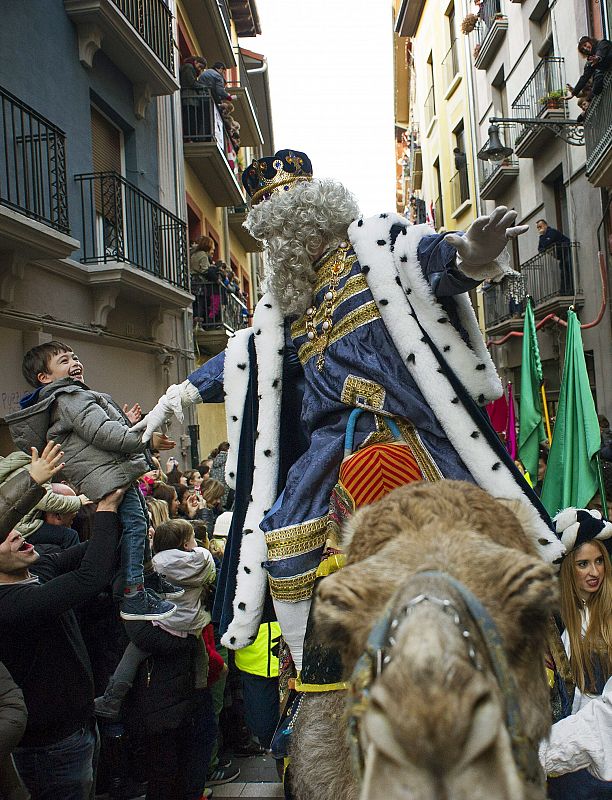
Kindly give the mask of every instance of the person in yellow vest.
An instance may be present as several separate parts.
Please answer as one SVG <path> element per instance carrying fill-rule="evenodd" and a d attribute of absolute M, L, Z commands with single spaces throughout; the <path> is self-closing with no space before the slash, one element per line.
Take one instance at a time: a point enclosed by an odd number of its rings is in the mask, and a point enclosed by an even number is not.
<path fill-rule="evenodd" d="M 235 652 L 235 663 L 240 672 L 243 690 L 243 695 L 246 723 L 264 748 L 269 749 L 279 716 L 279 698 L 278 683 L 279 665 L 278 654 L 281 632 L 279 623 L 275 621 L 261 623 L 256 640 L 250 645 Z"/>

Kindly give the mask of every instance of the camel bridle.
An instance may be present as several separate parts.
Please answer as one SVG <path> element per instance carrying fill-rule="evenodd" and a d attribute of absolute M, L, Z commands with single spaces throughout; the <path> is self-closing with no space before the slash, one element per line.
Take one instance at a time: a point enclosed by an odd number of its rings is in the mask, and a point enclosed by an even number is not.
<path fill-rule="evenodd" d="M 365 651 L 356 664 L 349 682 L 347 705 L 349 713 L 349 740 L 354 774 L 360 783 L 364 777 L 365 757 L 361 737 L 362 720 L 370 704 L 372 686 L 393 658 L 396 633 L 403 619 L 423 603 L 429 603 L 438 607 L 447 614 L 460 631 L 470 660 L 475 669 L 483 673 L 487 665 L 495 676 L 505 707 L 505 725 L 509 735 L 515 764 L 522 777 L 531 783 L 540 783 L 542 771 L 537 754 L 537 745 L 524 735 L 516 683 L 510 670 L 500 634 L 494 621 L 477 597 L 463 584 L 448 574 L 441 571 L 426 570 L 415 574 L 392 598 L 370 632 Z"/>

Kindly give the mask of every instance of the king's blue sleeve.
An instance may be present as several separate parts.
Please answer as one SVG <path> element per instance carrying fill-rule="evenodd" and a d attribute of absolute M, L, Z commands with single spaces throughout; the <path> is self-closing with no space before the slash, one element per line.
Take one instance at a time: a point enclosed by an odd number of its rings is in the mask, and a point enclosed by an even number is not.
<path fill-rule="evenodd" d="M 480 281 L 469 278 L 458 269 L 456 263 L 457 252 L 455 247 L 446 242 L 444 234 L 425 235 L 420 241 L 417 250 L 417 255 L 424 276 L 436 297 L 449 297 L 469 291 L 479 285 Z"/>
<path fill-rule="evenodd" d="M 223 382 L 224 378 L 224 368 L 225 352 L 223 351 L 209 360 L 188 376 L 188 380 L 196 387 L 202 399 L 202 403 L 220 403 L 224 402 Z"/>

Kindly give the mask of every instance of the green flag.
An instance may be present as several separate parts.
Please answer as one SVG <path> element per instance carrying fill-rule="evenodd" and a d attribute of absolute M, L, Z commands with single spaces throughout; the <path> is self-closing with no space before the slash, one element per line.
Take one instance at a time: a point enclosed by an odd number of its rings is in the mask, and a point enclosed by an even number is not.
<path fill-rule="evenodd" d="M 532 302 L 528 296 L 526 303 L 523 337 L 520 394 L 519 421 L 519 444 L 518 455 L 525 468 L 529 472 L 534 484 L 537 479 L 539 446 L 546 438 L 543 422 L 540 388 L 542 381 L 542 372 Z"/>
<path fill-rule="evenodd" d="M 568 506 L 585 507 L 599 489 L 598 476 L 597 454 L 601 446 L 601 435 L 595 406 L 589 383 L 581 336 L 580 323 L 575 313 L 570 309 L 568 313 L 568 322 L 564 368 L 552 441 L 541 497 L 542 502 L 551 516 Z"/>

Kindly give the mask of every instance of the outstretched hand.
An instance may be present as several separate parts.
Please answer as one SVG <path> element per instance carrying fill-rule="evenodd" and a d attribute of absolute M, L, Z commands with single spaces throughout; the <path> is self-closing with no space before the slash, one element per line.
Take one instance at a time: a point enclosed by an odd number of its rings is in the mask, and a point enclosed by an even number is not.
<path fill-rule="evenodd" d="M 173 385 L 168 388 L 165 394 L 160 397 L 155 407 L 144 417 L 131 428 L 135 431 L 145 430 L 142 436 L 142 441 L 146 443 L 150 440 L 155 431 L 165 428 L 170 422 L 174 414 L 180 423 L 183 421 L 184 417 L 179 385 Z"/>
<path fill-rule="evenodd" d="M 501 254 L 505 247 L 508 239 L 517 237 L 527 231 L 530 226 L 524 225 L 515 226 L 517 214 L 516 210 L 509 210 L 504 206 L 499 206 L 489 215 L 485 215 L 477 218 L 468 229 L 465 235 L 453 234 L 446 235 L 445 240 L 456 248 L 463 264 L 469 267 L 477 267 L 491 263 Z"/>
<path fill-rule="evenodd" d="M 39 457 L 38 451 L 36 447 L 31 447 L 32 457 L 32 461 L 29 472 L 32 478 L 37 484 L 41 485 L 49 481 L 58 472 L 66 465 L 62 460 L 64 454 L 60 445 L 51 441 L 47 443 Z"/>
<path fill-rule="evenodd" d="M 123 405 L 123 411 L 126 416 L 131 423 L 134 424 L 138 423 L 142 417 L 142 409 L 138 403 L 134 404 L 130 409 L 127 403 Z"/>
<path fill-rule="evenodd" d="M 165 434 L 158 432 L 153 432 L 151 439 L 151 448 L 154 450 L 172 450 L 176 446 L 176 442 L 172 440 Z"/>

